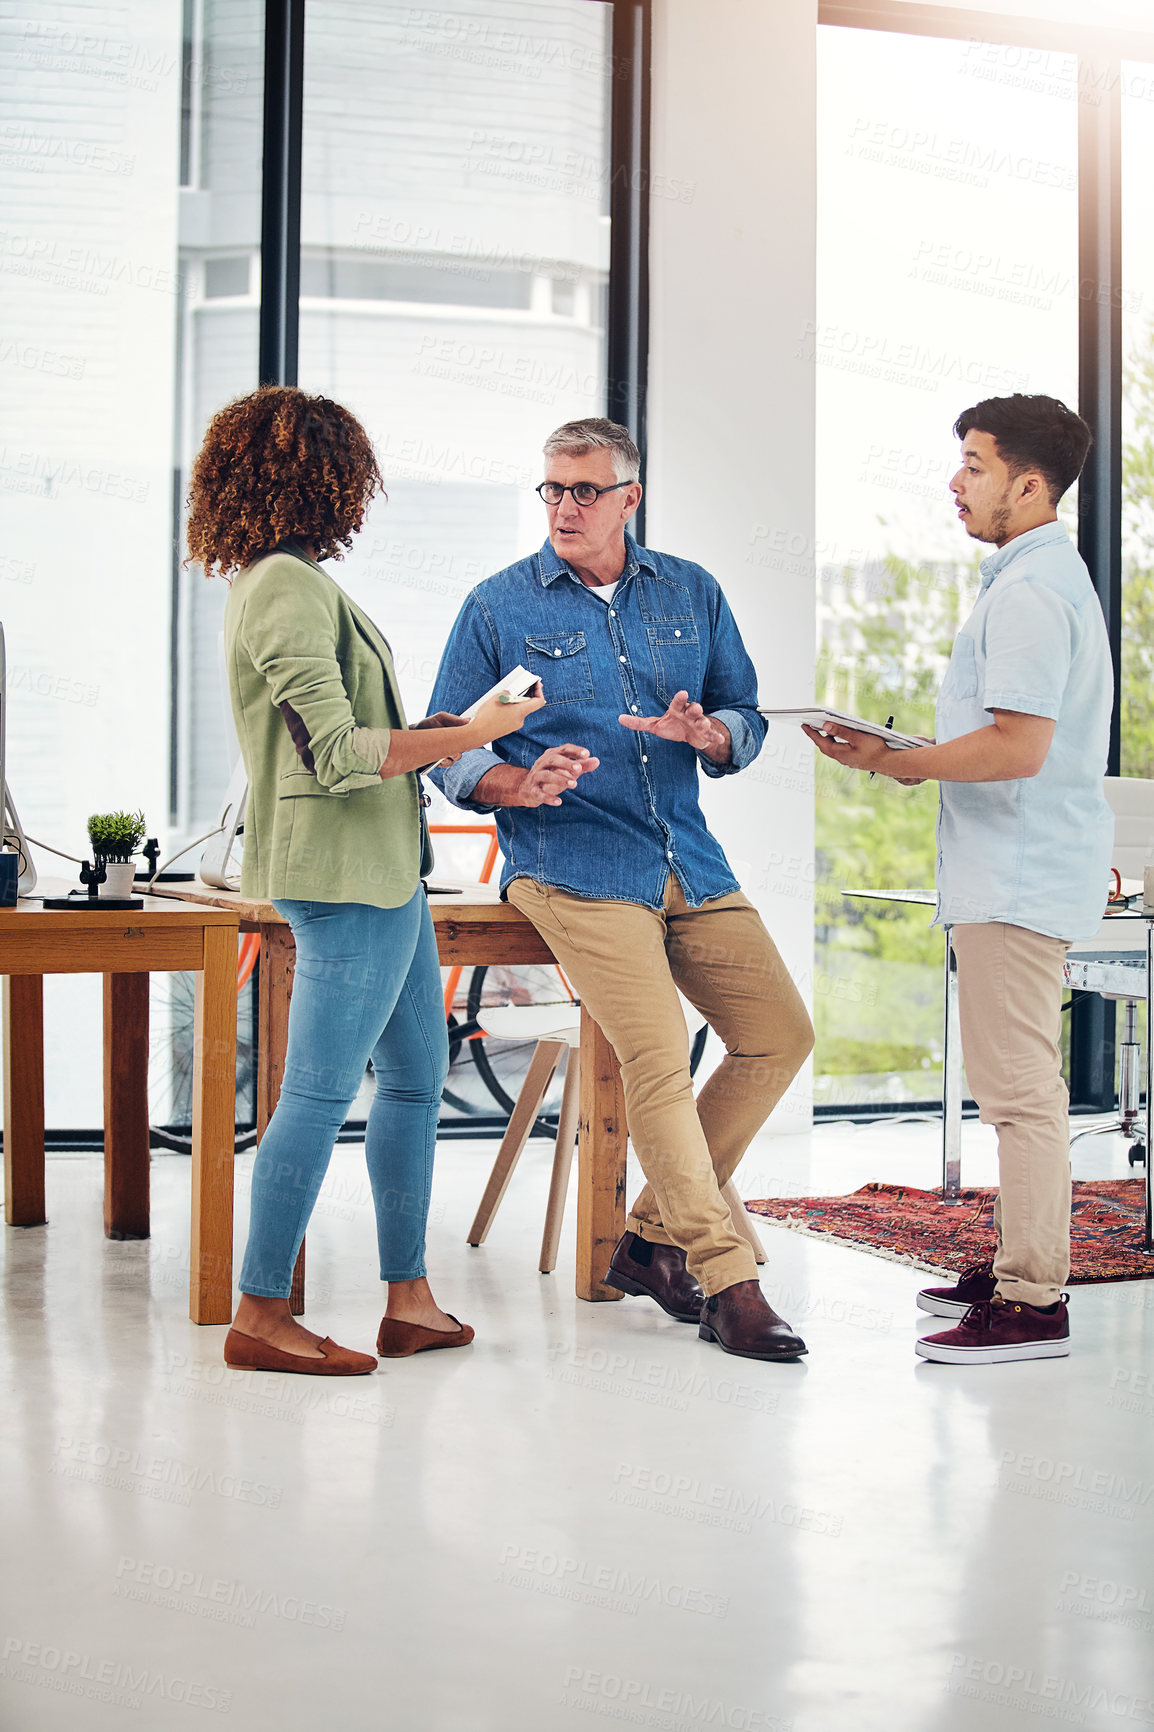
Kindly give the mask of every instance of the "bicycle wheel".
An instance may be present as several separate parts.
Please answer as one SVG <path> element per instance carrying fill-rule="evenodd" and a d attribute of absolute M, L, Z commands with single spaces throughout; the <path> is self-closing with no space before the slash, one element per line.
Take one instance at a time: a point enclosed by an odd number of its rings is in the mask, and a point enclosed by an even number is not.
<path fill-rule="evenodd" d="M 472 1082 L 471 1068 L 468 1064 L 468 1045 L 455 1033 L 464 1019 L 451 1012 L 446 1020 L 449 1039 L 449 1073 L 442 1094 L 442 1103 L 455 1111 L 465 1115 L 474 1116 L 487 1112 L 487 1102 L 476 1099 L 476 1090 L 467 1085 Z"/>
<path fill-rule="evenodd" d="M 194 1039 L 195 974 L 185 971 L 151 975 L 149 1068 L 148 1085 L 150 1144 L 177 1154 L 191 1154 Z M 236 1152 L 241 1152 L 255 1145 L 255 1003 L 256 981 L 254 974 L 237 995 L 237 1019 Z"/>
<path fill-rule="evenodd" d="M 470 979 L 466 1012 L 470 1021 L 479 1016 L 484 1005 L 564 1003 L 574 1005 L 580 1002 L 565 994 L 557 968 L 548 966 L 520 967 L 497 965 L 475 967 Z M 508 1041 L 485 1035 L 473 1039 L 467 1046 L 477 1071 L 491 1095 L 505 1113 L 511 1112 L 536 1045 L 535 1040 Z M 692 1039 L 690 1053 L 690 1075 L 695 1075 L 703 1056 L 708 1035 L 708 1024 L 702 1024 Z M 543 1114 L 557 1111 L 564 1079 L 555 1077 L 541 1109 Z"/>

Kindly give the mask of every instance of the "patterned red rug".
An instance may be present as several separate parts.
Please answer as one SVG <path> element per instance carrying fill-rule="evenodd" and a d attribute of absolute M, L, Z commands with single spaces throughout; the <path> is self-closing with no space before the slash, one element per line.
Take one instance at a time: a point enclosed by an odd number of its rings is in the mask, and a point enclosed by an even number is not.
<path fill-rule="evenodd" d="M 962 1189 L 959 1204 L 943 1205 L 939 1193 L 873 1182 L 846 1196 L 751 1199 L 747 1208 L 777 1225 L 821 1237 L 932 1273 L 953 1273 L 993 1255 L 993 1203 L 997 1193 L 993 1188 Z M 1154 1257 L 1137 1249 L 1144 1235 L 1144 1179 L 1073 1182 L 1071 1284 L 1154 1278 Z"/>

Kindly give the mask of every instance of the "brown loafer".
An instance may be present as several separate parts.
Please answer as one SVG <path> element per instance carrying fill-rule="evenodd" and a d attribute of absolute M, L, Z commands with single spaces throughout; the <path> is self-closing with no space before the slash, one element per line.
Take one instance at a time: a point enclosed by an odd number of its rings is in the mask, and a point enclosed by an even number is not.
<path fill-rule="evenodd" d="M 807 1353 L 806 1344 L 770 1306 L 755 1279 L 736 1283 L 706 1300 L 702 1309 L 699 1330 L 699 1338 L 717 1343 L 727 1353 L 759 1360 L 793 1360 Z"/>
<path fill-rule="evenodd" d="M 230 1328 L 224 1344 L 224 1361 L 229 1368 L 312 1375 L 343 1376 L 365 1375 L 377 1370 L 377 1360 L 372 1356 L 339 1346 L 327 1337 L 318 1343 L 318 1351 L 325 1356 L 318 1359 L 286 1352 L 268 1343 Z"/>
<path fill-rule="evenodd" d="M 433 1349 L 462 1347 L 474 1341 L 474 1330 L 469 1325 L 463 1325 L 451 1314 L 447 1313 L 458 1326 L 456 1332 L 446 1332 L 411 1323 L 383 1317 L 377 1339 L 377 1353 L 383 1357 L 402 1357 Z"/>
<path fill-rule="evenodd" d="M 703 1291 L 687 1270 L 685 1252 L 678 1247 L 645 1240 L 628 1230 L 615 1247 L 604 1284 L 630 1295 L 651 1297 L 670 1316 L 679 1321 L 698 1323 L 704 1299 Z"/>

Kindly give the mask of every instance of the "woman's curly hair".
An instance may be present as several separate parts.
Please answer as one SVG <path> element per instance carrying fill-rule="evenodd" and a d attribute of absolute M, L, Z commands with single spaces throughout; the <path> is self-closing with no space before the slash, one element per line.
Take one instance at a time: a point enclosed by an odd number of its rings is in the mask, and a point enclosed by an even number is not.
<path fill-rule="evenodd" d="M 318 558 L 340 557 L 361 527 L 369 503 L 384 485 L 368 434 L 348 409 L 325 397 L 310 395 L 295 387 L 267 385 L 226 405 L 213 417 L 191 471 L 187 536 L 190 558 L 201 563 L 207 575 L 225 575 L 245 567 L 289 536 L 316 545 Z"/>

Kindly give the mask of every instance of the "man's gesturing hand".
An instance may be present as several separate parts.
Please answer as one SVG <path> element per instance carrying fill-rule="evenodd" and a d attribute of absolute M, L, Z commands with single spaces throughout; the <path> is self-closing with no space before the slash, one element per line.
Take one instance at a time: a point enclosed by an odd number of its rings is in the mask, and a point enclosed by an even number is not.
<path fill-rule="evenodd" d="M 725 724 L 707 715 L 699 703 L 690 703 L 687 691 L 682 690 L 675 694 L 665 714 L 659 717 L 645 717 L 621 714 L 618 719 L 621 725 L 632 730 L 648 732 L 666 740 L 687 743 L 695 750 L 702 751 L 717 762 L 729 760 L 731 745 L 730 733 Z"/>
<path fill-rule="evenodd" d="M 561 806 L 561 794 L 575 787 L 580 776 L 599 767 L 599 759 L 590 755 L 587 749 L 570 743 L 546 750 L 527 771 L 519 793 L 518 804 L 528 807 L 537 807 L 543 804 Z"/>

